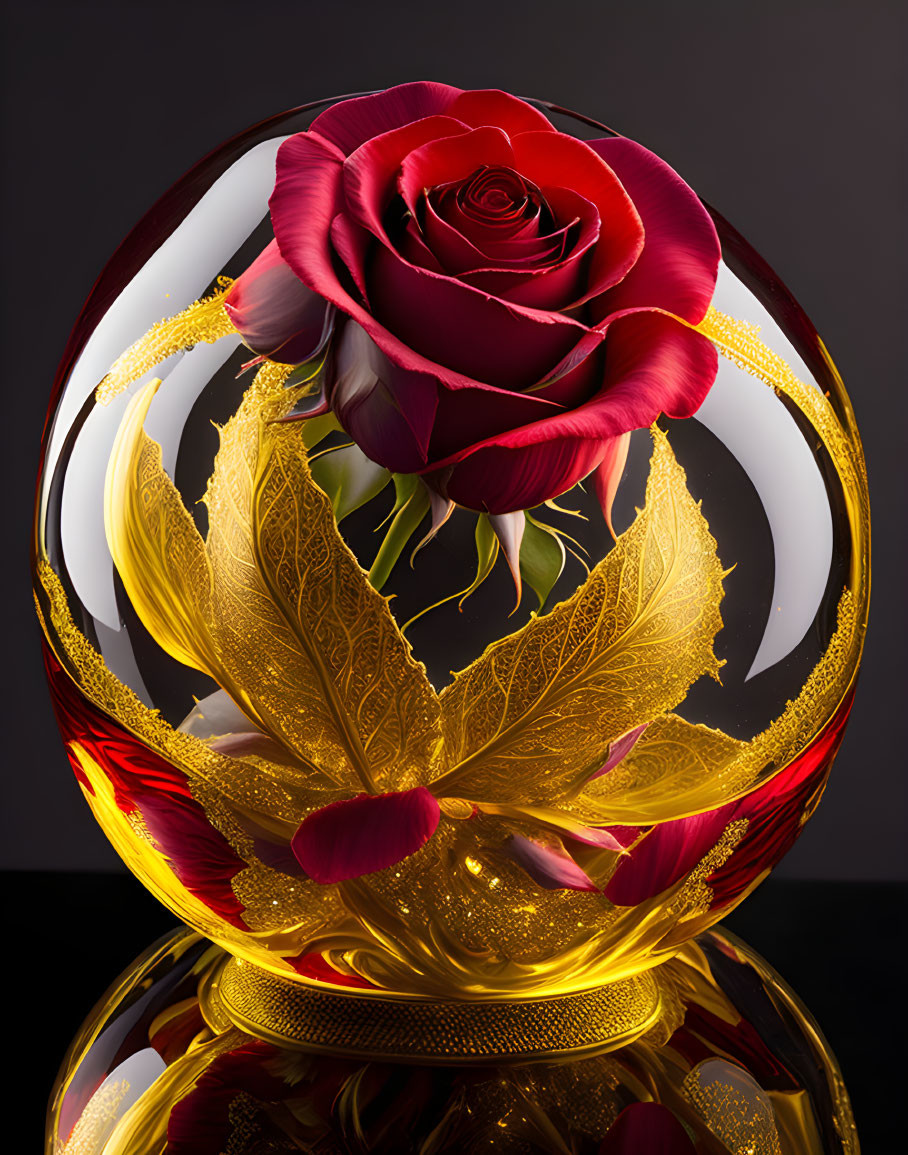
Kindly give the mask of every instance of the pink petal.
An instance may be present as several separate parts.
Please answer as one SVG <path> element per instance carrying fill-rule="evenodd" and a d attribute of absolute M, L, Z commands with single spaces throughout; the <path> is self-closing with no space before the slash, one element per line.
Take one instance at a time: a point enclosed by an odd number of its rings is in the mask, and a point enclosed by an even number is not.
<path fill-rule="evenodd" d="M 669 1108 L 657 1102 L 636 1102 L 626 1107 L 618 1116 L 600 1145 L 598 1155 L 695 1155 L 695 1148 L 684 1127 Z"/>
<path fill-rule="evenodd" d="M 224 298 L 224 307 L 246 344 L 255 352 L 284 363 L 297 364 L 310 358 L 323 346 L 330 332 L 330 319 L 327 302 L 300 281 L 281 256 L 276 241 L 272 241 L 231 286 Z"/>
<path fill-rule="evenodd" d="M 609 164 L 629 194 L 643 222 L 645 241 L 640 257 L 621 283 L 610 290 L 598 305 L 601 315 L 632 307 L 661 307 L 693 323 L 699 322 L 705 314 L 714 292 L 721 249 L 715 226 L 696 194 L 669 165 L 639 144 L 622 137 L 589 141 L 589 146 Z"/>
<path fill-rule="evenodd" d="M 586 845 L 621 853 L 625 851 L 625 844 L 611 831 L 605 828 L 581 827 L 562 831 L 562 837 Z"/>
<path fill-rule="evenodd" d="M 403 860 L 421 848 L 433 834 L 440 819 L 440 809 L 434 796 L 423 786 L 406 791 L 374 795 L 362 794 L 350 799 L 332 803 L 306 816 L 291 841 L 291 848 L 298 862 L 307 875 L 319 884 L 332 884 L 385 869 Z"/>
<path fill-rule="evenodd" d="M 329 141 L 348 155 L 368 140 L 415 121 L 447 112 L 463 90 L 446 85 L 432 82 L 414 82 L 396 86 L 374 94 L 347 99 L 328 108 L 313 121 L 309 131 Z"/>
<path fill-rule="evenodd" d="M 570 856 L 521 835 L 514 835 L 507 844 L 507 849 L 520 866 L 542 887 L 549 890 L 564 889 L 594 891 L 599 890 L 589 877 L 574 861 Z"/>
<path fill-rule="evenodd" d="M 647 722 L 629 731 L 610 744 L 608 758 L 602 768 L 592 775 L 589 780 L 592 781 L 615 768 L 633 748 L 640 737 L 646 729 L 649 723 Z"/>

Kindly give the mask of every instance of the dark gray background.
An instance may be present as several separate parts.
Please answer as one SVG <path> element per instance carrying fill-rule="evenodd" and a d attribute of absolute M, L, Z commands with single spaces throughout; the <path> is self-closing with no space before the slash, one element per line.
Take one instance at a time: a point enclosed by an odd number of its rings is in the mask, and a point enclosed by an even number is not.
<path fill-rule="evenodd" d="M 111 251 L 155 199 L 191 164 L 225 137 L 271 113 L 321 97 L 423 78 L 539 96 L 593 116 L 659 152 L 761 252 L 798 297 L 831 350 L 852 396 L 868 455 L 874 523 L 874 597 L 864 670 L 852 721 L 825 800 L 779 873 L 805 878 L 856 879 L 908 878 L 905 844 L 906 778 L 901 727 L 905 719 L 904 471 L 906 463 L 905 319 L 908 314 L 905 223 L 906 12 L 902 0 L 765 0 L 761 3 L 550 0 L 356 3 L 348 2 L 89 3 L 61 5 L 35 1 L 6 6 L 3 75 L 3 455 L 3 803 L 0 868 L 122 870 L 80 797 L 56 733 L 43 680 L 29 591 L 28 548 L 39 437 L 53 371 L 82 302 Z"/>

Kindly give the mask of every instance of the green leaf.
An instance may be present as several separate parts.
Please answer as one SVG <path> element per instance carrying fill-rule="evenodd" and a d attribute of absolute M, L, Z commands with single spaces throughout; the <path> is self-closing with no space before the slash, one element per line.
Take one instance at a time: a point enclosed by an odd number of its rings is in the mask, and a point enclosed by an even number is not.
<path fill-rule="evenodd" d="M 373 462 L 354 444 L 324 452 L 311 462 L 311 471 L 313 479 L 331 500 L 337 523 L 365 504 L 383 490 L 392 478 L 389 471 Z"/>
<path fill-rule="evenodd" d="M 552 589 L 563 571 L 566 558 L 565 548 L 560 538 L 554 530 L 526 514 L 526 525 L 521 545 L 519 562 L 522 581 L 535 592 L 541 612 Z"/>

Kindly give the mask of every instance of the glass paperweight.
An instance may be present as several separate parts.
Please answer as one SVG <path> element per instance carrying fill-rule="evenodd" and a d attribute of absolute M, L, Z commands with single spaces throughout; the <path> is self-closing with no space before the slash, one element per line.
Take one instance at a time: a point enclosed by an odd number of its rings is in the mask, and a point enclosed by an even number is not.
<path fill-rule="evenodd" d="M 786 1001 L 767 967 L 709 928 L 767 877 L 817 806 L 848 718 L 868 611 L 869 514 L 863 457 L 848 398 L 824 346 L 790 293 L 737 233 L 652 152 L 592 121 L 541 102 L 423 83 L 292 110 L 237 136 L 200 162 L 140 223 L 105 269 L 74 329 L 51 401 L 36 515 L 35 588 L 53 700 L 69 757 L 91 809 L 130 870 L 194 932 L 143 963 L 157 991 L 167 956 L 192 978 L 192 1032 L 156 1050 L 153 1087 L 117 1100 L 109 1135 L 90 1149 L 112 1154 L 155 1102 L 157 1152 L 203 1151 L 170 1108 L 235 1053 L 258 1058 L 243 1095 L 309 1121 L 326 1105 L 369 1103 L 388 1079 L 433 1102 L 434 1150 L 462 1150 L 467 1118 L 497 1119 L 496 1150 L 580 1150 L 624 1151 L 663 1134 L 673 1150 L 857 1152 L 843 1090 L 830 1097 L 780 1056 L 791 1083 L 767 1082 L 772 1030 L 728 976 L 740 972 Z M 68 1151 L 97 1100 L 67 1092 L 92 1052 L 72 1058 L 52 1115 L 52 1151 Z M 761 1117 L 759 1146 L 731 1146 L 715 1102 L 739 1095 Z M 629 1077 L 620 1064 L 638 1041 L 662 1073 Z M 460 1084 L 463 1066 L 476 1062 L 523 1071 Z M 316 1150 L 303 1122 L 277 1150 Z M 540 1147 L 524 1115 L 562 1142 Z M 714 1018 L 747 1024 L 729 1044 Z M 423 1076 L 414 1061 L 450 1069 Z"/>

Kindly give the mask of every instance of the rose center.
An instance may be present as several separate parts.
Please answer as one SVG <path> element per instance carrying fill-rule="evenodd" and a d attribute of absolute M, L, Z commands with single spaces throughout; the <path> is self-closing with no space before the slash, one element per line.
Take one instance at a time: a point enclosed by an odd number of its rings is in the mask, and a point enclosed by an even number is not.
<path fill-rule="evenodd" d="M 481 166 L 460 186 L 456 193 L 457 202 L 464 214 L 480 222 L 488 224 L 499 223 L 506 225 L 537 217 L 544 202 L 539 190 L 529 184 L 515 170 L 502 166 Z"/>

